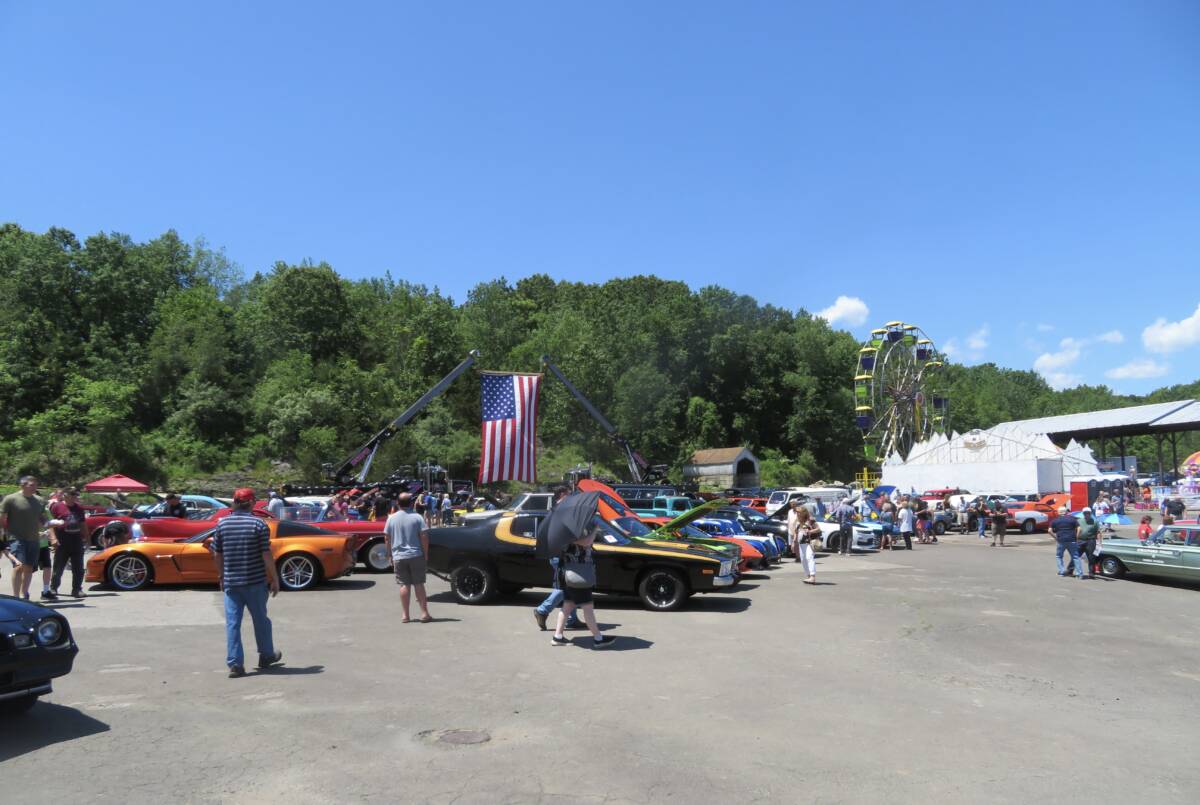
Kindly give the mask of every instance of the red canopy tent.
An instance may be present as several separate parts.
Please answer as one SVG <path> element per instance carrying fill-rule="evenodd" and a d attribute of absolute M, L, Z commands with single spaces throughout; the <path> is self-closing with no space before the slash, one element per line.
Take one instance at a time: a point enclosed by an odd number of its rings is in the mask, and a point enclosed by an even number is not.
<path fill-rule="evenodd" d="M 148 486 L 136 480 L 120 474 L 115 474 L 85 485 L 84 490 L 89 492 L 110 493 L 125 493 L 146 492 L 150 491 Z"/>

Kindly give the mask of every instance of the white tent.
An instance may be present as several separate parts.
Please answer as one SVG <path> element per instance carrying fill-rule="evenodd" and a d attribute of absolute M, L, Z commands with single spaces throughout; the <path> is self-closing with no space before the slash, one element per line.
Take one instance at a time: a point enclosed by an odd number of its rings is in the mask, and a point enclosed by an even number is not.
<path fill-rule="evenodd" d="M 1065 450 L 1054 445 L 1046 435 L 1027 433 L 1019 425 L 1004 424 L 985 431 L 974 430 L 964 434 L 936 434 L 928 440 L 914 445 L 905 458 L 895 453 L 883 462 L 881 483 L 918 491 L 937 488 L 962 488 L 978 493 L 1000 492 L 1005 493 L 1042 494 L 1067 490 L 1072 479 L 1095 475 L 1098 471 L 1090 448 L 1072 441 Z"/>

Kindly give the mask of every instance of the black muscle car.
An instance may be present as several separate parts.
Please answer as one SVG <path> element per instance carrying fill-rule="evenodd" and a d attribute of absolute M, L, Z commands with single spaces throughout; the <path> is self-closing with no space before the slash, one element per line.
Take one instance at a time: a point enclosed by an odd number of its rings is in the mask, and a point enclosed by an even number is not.
<path fill-rule="evenodd" d="M 428 567 L 432 573 L 448 580 L 457 599 L 464 604 L 482 604 L 500 593 L 511 594 L 528 587 L 551 587 L 553 572 L 547 559 L 535 557 L 535 533 L 543 515 L 506 512 L 495 518 L 461 527 L 431 528 Z M 632 541 L 598 516 L 594 521 L 600 532 L 593 546 L 597 579 L 596 592 L 637 596 L 648 610 L 668 611 L 680 608 L 691 594 L 721 591 L 735 584 L 735 567 L 733 559 L 706 548 L 685 543 L 670 547 L 649 546 Z"/>
<path fill-rule="evenodd" d="M 51 679 L 69 673 L 78 650 L 66 619 L 52 609 L 0 594 L 0 715 L 20 713 L 32 707 L 39 696 L 51 692 Z"/>

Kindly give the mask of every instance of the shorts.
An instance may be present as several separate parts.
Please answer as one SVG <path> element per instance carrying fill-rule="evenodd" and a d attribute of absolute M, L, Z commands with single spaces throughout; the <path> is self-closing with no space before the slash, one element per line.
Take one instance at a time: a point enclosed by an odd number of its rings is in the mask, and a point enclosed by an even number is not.
<path fill-rule="evenodd" d="M 51 568 L 53 564 L 51 553 L 49 546 L 40 546 L 38 556 L 38 569 Z"/>
<path fill-rule="evenodd" d="M 566 587 L 563 589 L 564 599 L 578 605 L 588 604 L 593 602 L 593 588 L 578 588 Z"/>
<path fill-rule="evenodd" d="M 27 540 L 15 539 L 10 544 L 10 550 L 13 557 L 19 564 L 31 566 L 35 571 L 38 567 L 38 563 L 40 550 L 40 539 Z"/>
<path fill-rule="evenodd" d="M 395 576 L 397 583 L 403 585 L 424 585 L 426 581 L 426 561 L 424 557 L 414 557 L 406 559 L 393 560 Z"/>

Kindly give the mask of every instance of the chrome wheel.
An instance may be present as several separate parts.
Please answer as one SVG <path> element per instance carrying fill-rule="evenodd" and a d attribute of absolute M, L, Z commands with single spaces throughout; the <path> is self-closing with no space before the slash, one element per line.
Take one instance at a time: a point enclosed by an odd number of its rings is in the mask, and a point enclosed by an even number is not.
<path fill-rule="evenodd" d="M 124 554 L 113 559 L 108 566 L 108 578 L 113 587 L 126 591 L 132 591 L 140 589 L 148 584 L 150 577 L 150 568 L 148 562 L 138 554 Z"/>
<path fill-rule="evenodd" d="M 652 570 L 645 576 L 639 586 L 639 596 L 646 608 L 656 611 L 668 611 L 679 608 L 687 596 L 687 590 L 685 582 L 677 571 L 666 569 Z"/>
<path fill-rule="evenodd" d="M 290 555 L 280 561 L 278 571 L 281 586 L 286 589 L 295 591 L 307 589 L 315 584 L 317 579 L 317 570 L 314 560 L 304 555 Z"/>
<path fill-rule="evenodd" d="M 365 558 L 365 564 L 372 570 L 376 572 L 385 572 L 391 569 L 391 555 L 385 542 L 381 541 L 370 546 L 367 550 Z"/>

